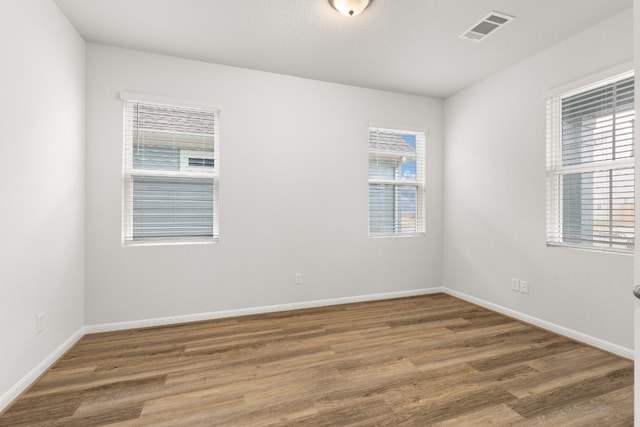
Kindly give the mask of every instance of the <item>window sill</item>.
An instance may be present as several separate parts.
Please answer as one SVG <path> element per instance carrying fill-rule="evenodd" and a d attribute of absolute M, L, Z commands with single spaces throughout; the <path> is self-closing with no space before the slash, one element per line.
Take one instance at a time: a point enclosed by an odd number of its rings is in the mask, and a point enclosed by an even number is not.
<path fill-rule="evenodd" d="M 421 232 L 417 232 L 419 233 L 396 233 L 374 234 L 369 234 L 368 237 L 371 238 L 375 239 L 384 238 L 404 238 L 421 237 L 425 237 L 427 233 Z"/>
<path fill-rule="evenodd" d="M 173 240 L 169 241 L 127 241 L 123 242 L 122 247 L 137 247 L 160 246 L 173 246 L 196 245 L 209 245 L 218 243 L 218 238 L 208 240 L 188 241 Z"/>
<path fill-rule="evenodd" d="M 604 254 L 615 255 L 619 255 L 634 256 L 634 249 L 623 249 L 601 248 L 595 248 L 568 244 L 547 242 L 546 246 L 550 248 L 563 248 L 572 249 L 580 251 L 592 252 Z"/>

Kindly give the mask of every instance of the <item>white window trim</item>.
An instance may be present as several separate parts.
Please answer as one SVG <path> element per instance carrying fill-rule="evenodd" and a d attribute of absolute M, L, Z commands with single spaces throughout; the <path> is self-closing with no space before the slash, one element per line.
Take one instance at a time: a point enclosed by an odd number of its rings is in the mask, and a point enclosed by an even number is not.
<path fill-rule="evenodd" d="M 615 248 L 591 247 L 564 242 L 564 234 L 561 221 L 563 213 L 559 195 L 562 194 L 562 175 L 589 172 L 598 172 L 611 169 L 618 169 L 635 168 L 635 156 L 616 160 L 566 166 L 557 164 L 562 154 L 562 140 L 561 119 L 561 104 L 562 100 L 616 81 L 624 80 L 635 75 L 633 63 L 628 62 L 620 65 L 548 91 L 544 95 L 546 99 L 547 131 L 547 145 L 546 154 L 547 158 L 546 175 L 547 206 L 546 243 L 547 247 L 569 248 L 594 252 L 633 255 L 635 250 Z M 560 241 L 550 241 L 549 235 L 553 232 L 560 237 Z M 549 117 L 550 112 L 557 118 L 551 122 Z"/>
<path fill-rule="evenodd" d="M 416 158 L 422 158 L 422 169 L 416 171 L 416 180 L 397 180 L 373 179 L 369 178 L 367 182 L 367 195 L 371 184 L 379 184 L 402 185 L 417 187 L 416 212 L 419 231 L 414 232 L 398 233 L 370 233 L 371 226 L 369 218 L 369 204 L 367 208 L 368 219 L 367 224 L 367 229 L 368 237 L 373 239 L 384 238 L 395 238 L 422 237 L 426 236 L 426 157 L 427 143 L 426 138 L 429 133 L 428 128 L 424 127 L 408 125 L 401 125 L 376 122 L 374 123 L 369 123 L 367 130 L 367 153 L 369 153 L 369 134 L 372 129 L 381 129 L 401 133 L 416 134 L 414 135 L 423 134 L 423 144 L 416 144 Z"/>
<path fill-rule="evenodd" d="M 178 106 L 196 108 L 206 110 L 217 111 L 219 116 L 222 108 L 218 105 L 197 101 L 196 100 L 167 96 L 123 91 L 119 93 L 120 100 L 125 101 L 136 101 Z"/>
<path fill-rule="evenodd" d="M 219 228 L 219 196 L 214 197 L 213 204 L 213 237 L 206 239 L 185 239 L 149 241 L 136 241 L 129 238 L 133 233 L 133 221 L 128 219 L 133 217 L 133 203 L 127 203 L 132 197 L 134 176 L 175 176 L 197 178 L 213 178 L 213 192 L 218 196 L 220 173 L 219 159 L 220 153 L 220 132 L 219 125 L 221 112 L 219 108 L 213 105 L 185 99 L 122 91 L 119 95 L 122 102 L 131 101 L 144 102 L 195 108 L 214 111 L 218 120 L 216 131 L 215 146 L 213 158 L 215 167 L 209 172 L 182 170 L 182 152 L 187 150 L 181 150 L 180 156 L 181 168 L 180 172 L 171 171 L 133 170 L 133 158 L 124 154 L 127 149 L 127 139 L 125 135 L 126 113 L 123 108 L 123 127 L 122 132 L 123 138 L 123 159 L 122 178 L 123 186 L 121 206 L 122 215 L 121 220 L 121 243 L 123 247 L 210 244 L 217 243 L 220 237 Z"/>

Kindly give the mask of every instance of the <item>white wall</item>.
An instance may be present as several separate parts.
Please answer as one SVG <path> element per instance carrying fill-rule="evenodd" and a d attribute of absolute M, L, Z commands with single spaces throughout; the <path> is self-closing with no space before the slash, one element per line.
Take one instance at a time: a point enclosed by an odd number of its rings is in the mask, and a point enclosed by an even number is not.
<path fill-rule="evenodd" d="M 441 285 L 442 101 L 327 83 L 89 44 L 87 56 L 87 180 L 86 319 L 88 325 L 130 321 L 382 293 L 417 290 Z M 170 246 L 125 247 L 121 246 L 122 104 L 117 95 L 121 90 L 190 100 L 220 106 L 221 120 L 220 237 L 218 244 Z M 427 145 L 427 237 L 368 239 L 367 131 L 369 123 L 428 128 Z M 294 272 L 303 274 L 303 285 L 294 286 Z"/>
<path fill-rule="evenodd" d="M 0 94 L 0 254 L 0 409 L 13 392 L 17 392 L 22 380 L 70 337 L 82 329 L 84 312 L 83 284 L 84 280 L 84 108 L 85 46 L 84 42 L 51 0 L 11 0 L 0 2 L 0 27 L 3 35 L 0 39 Z M 46 329 L 39 335 L 36 331 L 36 315 L 45 312 Z"/>
<path fill-rule="evenodd" d="M 629 349 L 633 349 L 633 300 L 629 297 L 633 276 L 633 256 L 605 254 L 572 249 L 545 247 L 545 92 L 552 89 L 631 60 L 633 56 L 633 15 L 629 10 L 495 75 L 446 100 L 445 104 L 444 239 L 444 285 L 457 291 Z M 526 295 L 511 291 L 511 277 L 529 281 L 530 293 Z"/>

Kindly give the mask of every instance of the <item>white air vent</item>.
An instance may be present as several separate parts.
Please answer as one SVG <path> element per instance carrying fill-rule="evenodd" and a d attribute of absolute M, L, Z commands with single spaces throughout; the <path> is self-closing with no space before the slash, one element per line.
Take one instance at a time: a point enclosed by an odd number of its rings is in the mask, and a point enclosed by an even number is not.
<path fill-rule="evenodd" d="M 461 35 L 460 38 L 462 38 L 474 41 L 480 41 L 494 33 L 500 28 L 515 18 L 512 16 L 494 11 L 492 11 L 472 27 Z"/>

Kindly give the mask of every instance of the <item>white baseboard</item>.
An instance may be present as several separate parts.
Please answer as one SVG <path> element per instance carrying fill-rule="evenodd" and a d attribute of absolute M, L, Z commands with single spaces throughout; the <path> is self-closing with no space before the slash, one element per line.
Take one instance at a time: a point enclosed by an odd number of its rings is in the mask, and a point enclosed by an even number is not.
<path fill-rule="evenodd" d="M 475 304 L 517 319 L 522 321 L 556 333 L 606 351 L 628 359 L 634 360 L 634 350 L 573 330 L 508 308 L 474 297 L 470 295 L 447 288 L 442 291 L 450 295 Z"/>
<path fill-rule="evenodd" d="M 0 396 L 0 413 L 26 390 L 36 380 L 67 351 L 81 338 L 85 335 L 85 331 L 83 326 L 64 342 L 27 374 L 6 392 Z"/>
<path fill-rule="evenodd" d="M 443 288 L 439 287 L 374 294 L 300 302 L 220 311 L 158 318 L 123 322 L 89 325 L 85 326 L 85 333 L 95 333 L 175 324 L 192 322 L 222 318 L 300 309 L 378 300 L 424 295 L 443 292 Z"/>
<path fill-rule="evenodd" d="M 81 338 L 86 334 L 91 333 L 113 331 L 163 325 L 191 322 L 221 318 L 307 308 L 396 298 L 424 295 L 443 292 L 441 287 L 430 288 L 375 294 L 293 303 L 214 312 L 185 315 L 106 324 L 90 325 L 81 328 L 6 392 L 0 396 L 0 412 L 8 406 Z"/>
<path fill-rule="evenodd" d="M 81 328 L 61 345 L 10 389 L 0 396 L 0 413 L 23 392 L 59 358 L 75 344 L 85 334 L 190 322 L 246 315 L 334 305 L 415 296 L 444 292 L 450 295 L 531 324 L 615 354 L 625 358 L 633 360 L 634 356 L 633 350 L 588 335 L 484 300 L 447 288 L 436 287 L 413 290 L 374 294 L 274 305 L 168 317 L 105 324 L 89 325 Z"/>

